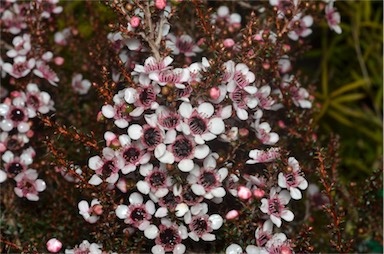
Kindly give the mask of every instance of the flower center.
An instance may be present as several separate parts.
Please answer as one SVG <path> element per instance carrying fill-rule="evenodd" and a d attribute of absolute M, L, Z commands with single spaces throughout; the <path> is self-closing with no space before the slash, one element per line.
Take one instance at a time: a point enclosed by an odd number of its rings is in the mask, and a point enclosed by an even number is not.
<path fill-rule="evenodd" d="M 123 157 L 127 163 L 135 163 L 139 158 L 140 154 L 140 150 L 135 147 L 130 147 L 124 151 L 123 156 Z"/>
<path fill-rule="evenodd" d="M 195 218 L 190 224 L 190 230 L 195 232 L 199 237 L 203 235 L 203 234 L 207 232 L 208 228 L 208 224 L 205 218 L 201 217 L 199 218 Z"/>
<path fill-rule="evenodd" d="M 21 109 L 17 108 L 16 108 L 11 111 L 10 117 L 12 121 L 19 122 L 24 120 L 25 116 L 24 112 Z"/>
<path fill-rule="evenodd" d="M 109 160 L 105 162 L 104 163 L 102 167 L 102 172 L 105 173 L 109 174 L 113 172 L 115 167 L 114 168 L 114 164 L 112 160 Z"/>
<path fill-rule="evenodd" d="M 248 79 L 247 81 L 245 77 L 241 72 L 235 72 L 234 78 L 233 78 L 234 80 L 240 88 L 244 88 L 245 86 L 249 85 Z"/>
<path fill-rule="evenodd" d="M 203 186 L 206 187 L 210 187 L 215 185 L 217 181 L 215 176 L 214 173 L 210 172 L 205 172 L 200 176 L 200 180 Z"/>
<path fill-rule="evenodd" d="M 153 88 L 149 87 L 143 89 L 139 96 L 139 99 L 143 106 L 146 107 L 150 107 L 152 103 L 156 98 L 156 96 L 154 92 Z"/>
<path fill-rule="evenodd" d="M 169 193 L 161 199 L 159 200 L 159 204 L 162 206 L 166 206 L 167 208 L 172 209 L 172 210 L 176 208 L 177 204 L 181 203 L 180 202 L 180 197 L 174 195 L 172 191 L 171 192 L 167 192 Z"/>
<path fill-rule="evenodd" d="M 166 229 L 161 231 L 159 235 L 160 241 L 163 246 L 165 251 L 169 251 L 173 250 L 175 245 L 181 242 L 181 239 L 176 230 L 177 229 L 170 228 L 166 228 Z"/>
<path fill-rule="evenodd" d="M 207 130 L 207 126 L 205 121 L 199 116 L 194 116 L 189 119 L 189 126 L 191 130 L 192 133 L 198 135 L 204 134 Z"/>
<path fill-rule="evenodd" d="M 151 148 L 154 147 L 156 147 L 161 141 L 161 135 L 159 129 L 151 127 L 144 131 L 143 140 L 144 145 L 145 145 Z"/>
<path fill-rule="evenodd" d="M 182 159 L 188 157 L 192 152 L 193 146 L 190 140 L 189 140 L 185 138 L 181 138 L 181 139 L 176 140 L 173 145 L 173 152 L 178 158 Z"/>
<path fill-rule="evenodd" d="M 145 219 L 146 211 L 146 210 L 140 207 L 136 208 L 132 211 L 132 212 L 130 216 L 131 219 L 136 222 L 141 221 Z"/>
<path fill-rule="evenodd" d="M 275 198 L 269 201 L 269 213 L 274 215 L 278 215 L 280 214 L 281 206 L 279 200 L 276 198 Z"/>
<path fill-rule="evenodd" d="M 36 108 L 39 106 L 40 102 L 40 101 L 37 97 L 36 95 L 30 95 L 28 99 L 27 103 L 33 107 Z"/>
<path fill-rule="evenodd" d="M 199 196 L 198 196 L 195 194 L 193 192 L 191 188 L 189 188 L 185 190 L 182 196 L 183 197 L 183 201 L 188 205 L 194 205 L 198 203 L 200 203 L 198 202 L 204 198 Z"/>
<path fill-rule="evenodd" d="M 179 116 L 175 114 L 172 114 L 160 120 L 159 124 L 166 128 L 171 129 L 175 128 L 179 123 Z"/>
<path fill-rule="evenodd" d="M 293 174 L 290 173 L 285 176 L 287 185 L 290 186 L 294 185 L 296 181 L 295 182 L 295 178 Z"/>
<path fill-rule="evenodd" d="M 24 168 L 23 168 L 22 164 L 21 164 L 17 162 L 14 162 L 10 165 L 9 166 L 7 170 L 8 172 L 9 173 L 14 176 L 15 176 L 21 172 L 22 172 Z"/>
<path fill-rule="evenodd" d="M 149 180 L 150 184 L 154 187 L 159 187 L 163 185 L 164 185 L 166 178 L 164 174 L 164 173 L 157 171 L 159 172 L 156 172 L 152 173 Z"/>
<path fill-rule="evenodd" d="M 187 53 L 192 51 L 193 44 L 189 42 L 181 40 L 177 40 L 176 45 L 177 49 L 178 47 L 180 51 L 182 53 Z"/>

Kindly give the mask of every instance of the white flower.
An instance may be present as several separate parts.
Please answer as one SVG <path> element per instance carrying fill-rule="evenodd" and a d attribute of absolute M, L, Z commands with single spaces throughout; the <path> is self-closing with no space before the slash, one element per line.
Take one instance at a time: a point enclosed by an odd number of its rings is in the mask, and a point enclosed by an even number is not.
<path fill-rule="evenodd" d="M 272 187 L 271 190 L 269 199 L 264 198 L 261 200 L 262 204 L 260 208 L 261 211 L 269 215 L 272 222 L 278 227 L 280 227 L 282 223 L 281 218 L 288 222 L 293 220 L 294 216 L 294 214 L 289 210 L 285 207 L 289 202 L 291 198 L 288 191 L 284 190 L 279 193 L 278 194 L 279 188 Z"/>
<path fill-rule="evenodd" d="M 176 55 L 183 54 L 188 57 L 195 56 L 196 54 L 197 53 L 202 51 L 194 42 L 192 38 L 188 35 L 181 35 L 180 37 L 176 37 L 172 34 L 168 34 L 166 43 L 166 47 L 167 47 L 171 49 L 173 54 Z"/>
<path fill-rule="evenodd" d="M 305 179 L 301 174 L 301 172 L 300 167 L 298 162 L 294 157 L 290 157 L 288 160 L 288 165 L 289 171 L 288 173 L 284 173 L 280 172 L 278 176 L 278 183 L 281 188 L 287 188 L 290 192 L 291 197 L 296 200 L 301 199 L 302 195 L 299 189 L 304 190 L 308 187 L 308 183 Z"/>
<path fill-rule="evenodd" d="M 99 218 L 100 217 L 95 214 L 94 213 L 94 209 L 93 209 L 96 205 L 100 205 L 100 202 L 96 199 L 92 199 L 90 207 L 87 201 L 83 200 L 78 203 L 79 214 L 82 215 L 85 220 L 90 223 L 96 223 Z"/>
<path fill-rule="evenodd" d="M 88 80 L 83 78 L 82 74 L 75 74 L 72 79 L 72 84 L 71 82 L 72 87 L 75 91 L 81 95 L 83 95 L 87 94 L 91 86 L 91 82 Z"/>

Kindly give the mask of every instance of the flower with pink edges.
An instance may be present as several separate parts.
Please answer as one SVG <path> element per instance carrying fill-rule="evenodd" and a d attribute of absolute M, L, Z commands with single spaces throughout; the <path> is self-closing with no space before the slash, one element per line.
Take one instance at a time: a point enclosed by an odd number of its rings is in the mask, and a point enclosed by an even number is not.
<path fill-rule="evenodd" d="M 28 166 L 33 163 L 33 157 L 35 156 L 35 152 L 33 148 L 31 147 L 23 151 L 20 156 L 17 156 L 12 152 L 8 150 L 2 155 L 2 159 L 5 163 L 3 165 L 5 171 L 9 177 L 14 177 L 20 173 L 27 170 Z"/>
<path fill-rule="evenodd" d="M 38 201 L 39 199 L 38 193 L 44 191 L 46 188 L 46 184 L 43 180 L 39 179 L 37 179 L 38 175 L 37 171 L 33 169 L 29 169 L 25 171 L 18 174 L 14 179 L 16 182 L 16 186 L 14 190 L 17 196 L 22 197 L 26 197 L 28 200 L 33 201 Z"/>
<path fill-rule="evenodd" d="M 172 68 L 173 67 L 169 66 L 173 61 L 173 59 L 172 58 L 168 56 L 163 59 L 159 61 L 157 61 L 154 57 L 150 56 L 145 60 L 144 65 L 135 64 L 134 72 L 139 73 L 139 74 L 142 73 L 148 75 L 151 73 L 160 72 L 160 71 Z"/>
<path fill-rule="evenodd" d="M 292 29 L 288 34 L 288 37 L 293 40 L 296 41 L 301 37 L 306 37 L 312 33 L 312 30 L 309 28 L 312 26 L 313 22 L 313 17 L 309 15 L 302 17 L 302 13 L 300 13 L 293 17 L 293 18 L 290 23 L 289 28 Z M 296 22 L 300 22 L 298 28 L 294 27 Z"/>
<path fill-rule="evenodd" d="M 249 115 L 247 109 L 254 109 L 258 105 L 258 101 L 255 95 L 254 94 L 250 94 L 245 90 L 236 87 L 233 91 L 229 93 L 229 98 L 233 101 L 233 106 L 234 110 L 235 108 L 236 114 L 239 119 L 244 121 L 248 119 Z"/>
<path fill-rule="evenodd" d="M 269 215 L 272 222 L 278 227 L 280 227 L 282 223 L 281 219 L 283 219 L 288 222 L 293 220 L 294 216 L 294 214 L 289 210 L 285 207 L 289 202 L 291 198 L 289 192 L 285 190 L 281 191 L 280 192 L 280 188 L 278 188 L 272 187 L 270 193 L 269 198 L 264 198 L 261 200 L 262 204 L 260 208 L 261 211 Z"/>
<path fill-rule="evenodd" d="M 129 201 L 130 205 L 124 205 L 124 204 L 117 206 L 115 212 L 117 217 L 124 220 L 125 223 L 130 225 L 135 228 L 137 228 L 142 231 L 146 234 L 145 230 L 152 230 L 152 227 L 149 227 L 151 223 L 150 223 L 152 216 L 156 211 L 155 206 L 152 200 L 149 200 L 144 204 L 143 196 L 137 192 L 133 192 L 129 197 Z"/>
<path fill-rule="evenodd" d="M 276 147 L 266 150 L 262 150 L 256 149 L 252 150 L 249 152 L 249 156 L 251 159 L 246 161 L 246 164 L 251 164 L 262 163 L 271 162 L 275 160 L 280 157 L 280 149 Z"/>
<path fill-rule="evenodd" d="M 99 218 L 99 215 L 101 215 L 103 211 L 100 203 L 99 200 L 95 199 L 94 198 L 91 202 L 91 205 L 89 205 L 87 201 L 83 200 L 78 203 L 79 214 L 83 216 L 84 219 L 88 222 L 92 224 L 97 222 Z"/>
<path fill-rule="evenodd" d="M 124 99 L 125 93 L 125 89 L 124 89 L 115 94 L 113 98 L 114 105 L 107 104 L 103 106 L 101 110 L 102 114 L 105 118 L 112 119 L 114 119 L 114 124 L 118 127 L 122 129 L 128 127 L 129 123 L 132 119 L 132 115 L 131 117 L 129 113 L 132 112 L 132 107 L 131 105 L 127 105 L 126 101 Z"/>
<path fill-rule="evenodd" d="M 190 73 L 188 68 L 178 68 L 174 69 L 169 69 L 163 70 L 159 72 L 153 72 L 149 74 L 149 78 L 154 81 L 158 83 L 161 86 L 169 85 L 174 86 L 181 89 L 184 89 L 185 87 L 184 83 L 188 81 L 190 77 Z"/>
<path fill-rule="evenodd" d="M 82 74 L 75 74 L 72 79 L 71 85 L 75 92 L 76 92 L 81 95 L 83 95 L 87 94 L 91 86 L 91 82 L 88 80 L 83 78 Z"/>
<path fill-rule="evenodd" d="M 46 246 L 48 251 L 54 253 L 59 252 L 61 249 L 62 248 L 62 244 L 59 240 L 55 238 L 51 238 L 51 239 L 47 241 Z"/>
<path fill-rule="evenodd" d="M 330 0 L 325 8 L 325 11 L 327 22 L 330 28 L 336 32 L 337 34 L 341 34 L 342 32 L 342 30 L 339 24 L 340 24 L 341 17 L 339 12 L 337 12 L 335 7 L 334 6 L 334 0 Z"/>
<path fill-rule="evenodd" d="M 13 58 L 19 56 L 26 56 L 31 49 L 31 47 L 30 34 L 24 34 L 21 36 L 17 36 L 13 38 L 12 43 L 14 47 L 6 52 L 7 56 Z"/>
<path fill-rule="evenodd" d="M 151 192 L 154 196 L 158 198 L 162 198 L 168 194 L 169 189 L 172 185 L 172 178 L 168 175 L 164 164 L 160 163 L 160 166 L 154 168 L 150 162 L 141 166 L 139 171 L 141 175 L 146 179 L 138 181 L 136 185 L 138 190 L 143 194 L 147 195 Z"/>
<path fill-rule="evenodd" d="M 25 56 L 18 56 L 13 59 L 13 64 L 8 63 L 4 63 L 2 67 L 2 69 L 10 75 L 17 79 L 20 78 L 24 77 L 30 73 L 31 71 L 35 66 L 36 61 L 32 58 L 28 60 Z"/>
<path fill-rule="evenodd" d="M 257 91 L 256 87 L 253 87 L 249 85 L 255 81 L 255 77 L 254 73 L 252 73 L 246 65 L 242 63 L 235 64 L 232 60 L 231 60 L 224 63 L 225 72 L 223 78 L 223 82 L 228 84 L 227 85 L 227 90 L 228 92 L 232 92 L 234 91 L 236 87 L 246 90 L 248 93 L 253 94 Z"/>
<path fill-rule="evenodd" d="M 289 190 L 290 194 L 293 199 L 298 200 L 302 198 L 302 195 L 299 189 L 304 190 L 308 187 L 308 183 L 305 178 L 301 175 L 301 172 L 299 164 L 297 160 L 293 157 L 289 157 L 288 162 L 288 166 L 290 170 L 290 171 L 286 173 L 280 172 L 278 176 L 278 184 L 281 188 L 285 188 Z"/>
<path fill-rule="evenodd" d="M 17 128 L 18 132 L 25 133 L 29 131 L 30 127 L 28 122 L 29 118 L 27 109 L 25 107 L 25 101 L 20 97 L 15 97 L 12 101 L 8 100 L 1 104 L 0 105 L 0 115 L 3 119 L 0 122 L 0 127 L 3 131 L 10 132 L 13 128 Z"/>
<path fill-rule="evenodd" d="M 202 49 L 198 47 L 194 41 L 193 40 L 191 36 L 187 35 L 181 35 L 180 37 L 176 37 L 176 36 L 172 34 L 168 34 L 167 36 L 166 47 L 172 50 L 172 54 L 176 55 L 183 54 L 187 57 L 195 56 L 197 52 L 198 53 L 202 51 Z"/>
<path fill-rule="evenodd" d="M 40 60 L 36 62 L 36 66 L 33 72 L 35 75 L 46 80 L 52 85 L 57 86 L 57 82 L 59 82 L 59 79 L 56 73 L 47 65 L 45 61 Z"/>
<path fill-rule="evenodd" d="M 163 254 L 167 252 L 171 252 L 174 254 L 183 254 L 186 249 L 185 245 L 181 243 L 183 239 L 185 239 L 188 237 L 187 228 L 182 225 L 178 226 L 178 225 L 166 219 L 161 219 L 161 223 L 157 229 L 157 233 L 154 238 L 149 239 L 155 239 L 156 245 L 152 247 L 151 252 L 154 254 Z"/>

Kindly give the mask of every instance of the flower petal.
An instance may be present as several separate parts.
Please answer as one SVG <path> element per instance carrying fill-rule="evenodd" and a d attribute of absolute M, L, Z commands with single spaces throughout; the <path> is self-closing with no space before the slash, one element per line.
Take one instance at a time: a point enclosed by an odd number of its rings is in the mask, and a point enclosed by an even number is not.
<path fill-rule="evenodd" d="M 214 111 L 214 108 L 212 104 L 207 102 L 206 102 L 204 103 L 203 103 L 199 105 L 197 110 L 202 117 L 209 118 L 213 115 Z"/>
<path fill-rule="evenodd" d="M 184 172 L 188 172 L 192 170 L 194 166 L 194 164 L 193 160 L 188 159 L 184 159 L 182 160 L 178 163 L 178 167 L 180 170 L 180 171 Z"/>
<path fill-rule="evenodd" d="M 136 124 L 132 124 L 134 125 L 129 126 L 128 130 L 128 134 L 131 139 L 136 140 L 140 139 L 140 138 L 142 134 L 142 129 L 143 129 L 140 125 Z"/>
<path fill-rule="evenodd" d="M 213 134 L 218 135 L 224 132 L 225 130 L 225 126 L 223 120 L 220 118 L 212 118 L 209 123 L 209 129 Z"/>

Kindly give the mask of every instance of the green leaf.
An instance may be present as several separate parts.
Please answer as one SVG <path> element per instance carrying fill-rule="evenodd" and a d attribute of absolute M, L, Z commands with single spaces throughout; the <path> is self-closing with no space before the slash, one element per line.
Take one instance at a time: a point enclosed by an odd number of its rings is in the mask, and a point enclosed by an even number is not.
<path fill-rule="evenodd" d="M 340 96 L 334 99 L 333 100 L 334 103 L 348 102 L 352 102 L 358 100 L 359 100 L 366 97 L 366 95 L 362 93 L 351 93 L 353 94 L 349 94 L 341 96 Z"/>
<path fill-rule="evenodd" d="M 345 125 L 349 126 L 353 126 L 353 123 L 348 119 L 342 115 L 338 113 L 338 112 L 331 109 L 329 111 L 328 109 L 328 114 L 337 121 Z"/>
<path fill-rule="evenodd" d="M 330 94 L 331 97 L 335 97 L 346 92 L 357 88 L 363 86 L 367 83 L 367 81 L 363 79 L 361 79 L 354 82 L 344 85 L 338 89 L 334 91 Z"/>
<path fill-rule="evenodd" d="M 331 106 L 337 110 L 345 115 L 358 118 L 365 119 L 366 119 L 366 114 L 363 112 L 356 110 L 354 110 L 344 105 L 337 103 L 331 101 Z"/>

